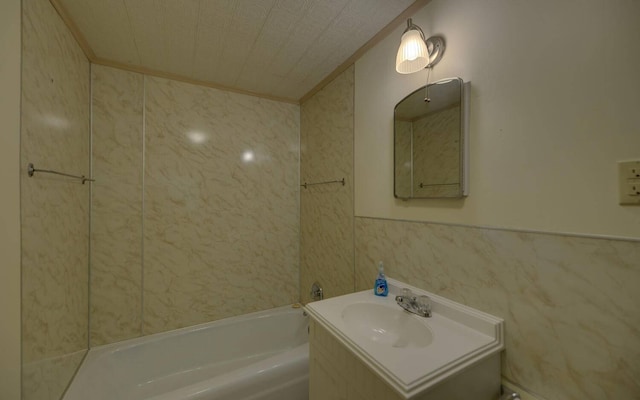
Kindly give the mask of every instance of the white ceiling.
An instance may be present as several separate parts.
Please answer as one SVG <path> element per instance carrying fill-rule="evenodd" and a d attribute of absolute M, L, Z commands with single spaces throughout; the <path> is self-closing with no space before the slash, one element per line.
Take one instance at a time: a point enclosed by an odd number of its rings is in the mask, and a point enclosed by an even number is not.
<path fill-rule="evenodd" d="M 412 4 L 415 0 L 57 0 L 83 36 L 97 60 L 109 61 L 177 75 L 186 78 L 274 97 L 297 101 L 351 56 L 377 33 Z"/>

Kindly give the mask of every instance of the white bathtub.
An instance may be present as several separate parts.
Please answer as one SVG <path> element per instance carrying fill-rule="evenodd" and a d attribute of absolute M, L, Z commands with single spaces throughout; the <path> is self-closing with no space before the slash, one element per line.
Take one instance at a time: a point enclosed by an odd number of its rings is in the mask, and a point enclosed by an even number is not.
<path fill-rule="evenodd" d="M 302 309 L 288 306 L 226 319 L 205 324 L 116 343 L 91 349 L 62 400 L 304 400 L 308 399 L 308 317 L 304 316 Z"/>

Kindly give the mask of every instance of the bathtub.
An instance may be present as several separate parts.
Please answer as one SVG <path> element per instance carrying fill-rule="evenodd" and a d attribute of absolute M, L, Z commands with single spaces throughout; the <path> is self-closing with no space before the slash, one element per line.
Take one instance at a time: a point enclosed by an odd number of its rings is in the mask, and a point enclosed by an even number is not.
<path fill-rule="evenodd" d="M 93 348 L 89 352 L 62 400 L 304 400 L 308 399 L 308 318 L 301 309 L 287 306 L 269 310 L 235 317 L 195 326 Z"/>

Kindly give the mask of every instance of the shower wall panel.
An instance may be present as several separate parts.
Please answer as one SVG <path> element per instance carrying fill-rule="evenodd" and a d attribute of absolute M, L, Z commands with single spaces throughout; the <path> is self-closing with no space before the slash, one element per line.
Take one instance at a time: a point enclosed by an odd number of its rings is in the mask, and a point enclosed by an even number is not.
<path fill-rule="evenodd" d="M 303 104 L 301 108 L 301 170 L 302 180 L 310 183 L 345 179 L 345 186 L 336 183 L 310 186 L 306 189 L 301 189 L 301 288 L 301 298 L 304 303 L 310 301 L 310 290 L 314 281 L 318 281 L 323 288 L 325 297 L 331 297 L 352 292 L 354 288 L 353 215 L 353 114 L 354 68 L 353 65 Z"/>
<path fill-rule="evenodd" d="M 142 282 L 142 196 L 144 75 L 96 65 L 92 65 L 92 148 L 93 176 L 97 179 L 93 185 L 92 212 L 91 261 L 91 342 L 93 346 L 139 336 L 141 332 Z"/>
<path fill-rule="evenodd" d="M 298 298 L 299 210 L 298 206 L 299 106 L 152 77 L 148 77 L 146 86 L 144 220 L 144 333 L 148 334 L 296 302 Z"/>
<path fill-rule="evenodd" d="M 97 179 L 93 200 L 92 346 L 274 307 L 298 301 L 299 217 L 299 106 L 98 66 L 94 66 L 93 99 L 94 168 Z"/>
<path fill-rule="evenodd" d="M 22 331 L 23 399 L 55 399 L 59 397 L 74 373 L 88 345 L 89 202 L 91 185 L 69 178 L 37 172 L 32 178 L 27 175 L 27 163 L 33 163 L 36 168 L 55 170 L 78 175 L 90 173 L 89 139 L 90 135 L 89 97 L 90 93 L 90 64 L 63 22 L 47 0 L 23 0 L 22 39 L 21 190 L 22 264 Z"/>

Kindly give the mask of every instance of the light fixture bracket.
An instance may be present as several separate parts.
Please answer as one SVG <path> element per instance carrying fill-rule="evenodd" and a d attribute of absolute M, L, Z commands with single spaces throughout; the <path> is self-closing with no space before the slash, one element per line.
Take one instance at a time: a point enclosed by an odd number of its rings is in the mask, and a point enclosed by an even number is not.
<path fill-rule="evenodd" d="M 442 58 L 444 54 L 445 48 L 445 43 L 443 38 L 439 36 L 432 36 L 425 40 L 429 56 L 429 62 L 425 68 L 431 68 L 437 64 Z"/>

